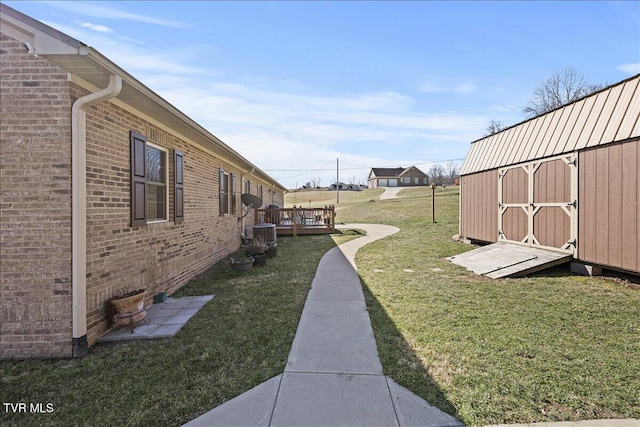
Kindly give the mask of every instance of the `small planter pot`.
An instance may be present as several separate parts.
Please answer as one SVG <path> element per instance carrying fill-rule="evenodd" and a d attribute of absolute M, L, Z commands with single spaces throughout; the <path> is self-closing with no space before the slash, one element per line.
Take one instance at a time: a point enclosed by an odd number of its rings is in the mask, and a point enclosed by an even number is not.
<path fill-rule="evenodd" d="M 142 289 L 120 297 L 113 298 L 109 300 L 109 306 L 108 317 L 112 324 L 117 327 L 122 326 L 130 326 L 132 334 L 136 325 L 146 317 L 146 313 L 144 305 L 144 299 L 146 295 L 146 291 Z"/>
<path fill-rule="evenodd" d="M 268 258 L 272 258 L 276 257 L 277 253 L 277 242 L 272 242 L 267 245 L 267 254 Z"/>
<path fill-rule="evenodd" d="M 166 301 L 167 297 L 167 293 L 165 292 L 160 292 L 154 295 L 154 304 L 162 303 Z"/>
<path fill-rule="evenodd" d="M 265 266 L 267 262 L 267 253 L 263 253 L 263 254 L 253 256 L 254 264 L 256 266 Z"/>
<path fill-rule="evenodd" d="M 251 270 L 254 262 L 252 258 L 245 258 L 233 260 L 232 258 L 231 263 L 231 268 L 235 271 L 241 271 L 245 272 Z"/>

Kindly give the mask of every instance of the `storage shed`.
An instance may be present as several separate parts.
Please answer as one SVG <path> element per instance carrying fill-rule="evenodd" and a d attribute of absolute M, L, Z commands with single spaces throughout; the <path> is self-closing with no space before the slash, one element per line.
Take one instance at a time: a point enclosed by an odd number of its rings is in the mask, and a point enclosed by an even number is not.
<path fill-rule="evenodd" d="M 640 74 L 564 106 L 473 142 L 461 172 L 461 190 L 459 228 L 461 236 L 483 242 L 506 242 L 564 252 L 585 263 L 640 274 Z"/>

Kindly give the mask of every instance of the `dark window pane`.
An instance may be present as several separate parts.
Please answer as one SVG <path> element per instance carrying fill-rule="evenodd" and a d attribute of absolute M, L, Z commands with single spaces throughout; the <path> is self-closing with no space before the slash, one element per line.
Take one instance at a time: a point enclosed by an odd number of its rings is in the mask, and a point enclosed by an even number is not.
<path fill-rule="evenodd" d="M 153 182 L 161 183 L 165 183 L 166 175 L 165 170 L 166 164 L 164 151 L 158 149 L 147 145 L 146 154 L 146 172 L 147 180 Z"/>

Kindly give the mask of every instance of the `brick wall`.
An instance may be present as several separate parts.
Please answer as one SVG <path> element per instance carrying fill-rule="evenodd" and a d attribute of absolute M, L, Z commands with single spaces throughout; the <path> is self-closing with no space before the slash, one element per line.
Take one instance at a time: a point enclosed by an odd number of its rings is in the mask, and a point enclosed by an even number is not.
<path fill-rule="evenodd" d="M 265 202 L 271 203 L 270 187 L 222 159 L 182 139 L 176 134 L 137 116 L 133 109 L 110 102 L 102 102 L 87 110 L 87 324 L 89 345 L 109 329 L 105 311 L 107 300 L 121 291 L 144 287 L 148 289 L 147 303 L 151 303 L 153 294 L 162 291 L 171 293 L 239 247 L 242 227 L 252 228 L 253 215 L 238 221 L 243 212 L 240 199 L 243 179 L 251 180 L 251 192 L 256 195 L 259 183 L 263 188 Z M 67 73 L 45 59 L 29 56 L 22 44 L 2 35 L 1 58 L 2 94 L 0 217 L 0 259 L 2 266 L 0 277 L 1 358 L 48 357 L 71 357 L 71 312 L 71 106 L 75 100 L 90 92 L 67 80 Z M 148 142 L 167 149 L 169 220 L 135 227 L 130 227 L 130 130 L 146 136 Z M 184 222 L 177 224 L 173 222 L 173 148 L 184 152 Z M 236 175 L 236 214 L 219 215 L 219 168 Z M 283 193 L 278 191 L 273 199 L 275 204 L 282 204 Z"/>
<path fill-rule="evenodd" d="M 46 60 L 29 55 L 22 44 L 2 34 L 0 40 L 0 91 L 1 107 L 0 140 L 0 358 L 31 357 L 67 357 L 71 355 L 71 156 L 71 101 L 66 72 L 52 65 Z"/>
<path fill-rule="evenodd" d="M 241 188 L 243 178 L 251 180 L 252 193 L 256 194 L 258 184 L 262 184 L 266 195 L 267 186 L 225 161 L 138 117 L 133 113 L 107 101 L 90 108 L 87 115 L 87 253 L 88 340 L 90 345 L 109 328 L 105 313 L 107 300 L 121 291 L 144 287 L 148 289 L 147 303 L 151 303 L 153 294 L 162 291 L 172 293 L 191 279 L 231 253 L 239 247 L 242 223 L 237 220 L 242 215 Z M 134 131 L 145 136 L 148 143 L 167 149 L 169 204 L 168 220 L 130 228 L 130 160 L 129 131 Z M 184 222 L 177 224 L 173 222 L 173 149 L 181 150 L 184 155 Z M 219 168 L 227 173 L 236 175 L 236 214 L 219 215 Z M 74 85 L 74 98 L 86 93 Z M 251 228 L 253 219 L 248 216 L 243 223 Z"/>

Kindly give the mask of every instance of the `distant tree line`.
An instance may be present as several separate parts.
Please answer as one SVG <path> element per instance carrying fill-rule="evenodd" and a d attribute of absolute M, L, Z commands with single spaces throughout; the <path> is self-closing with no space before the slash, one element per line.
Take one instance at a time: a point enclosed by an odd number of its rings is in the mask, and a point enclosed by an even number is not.
<path fill-rule="evenodd" d="M 458 179 L 460 172 L 460 165 L 456 162 L 451 161 L 445 164 L 447 165 L 435 164 L 428 170 L 427 175 L 429 179 L 429 184 L 435 184 L 439 186 L 444 185 L 453 185 L 457 177 Z"/>

